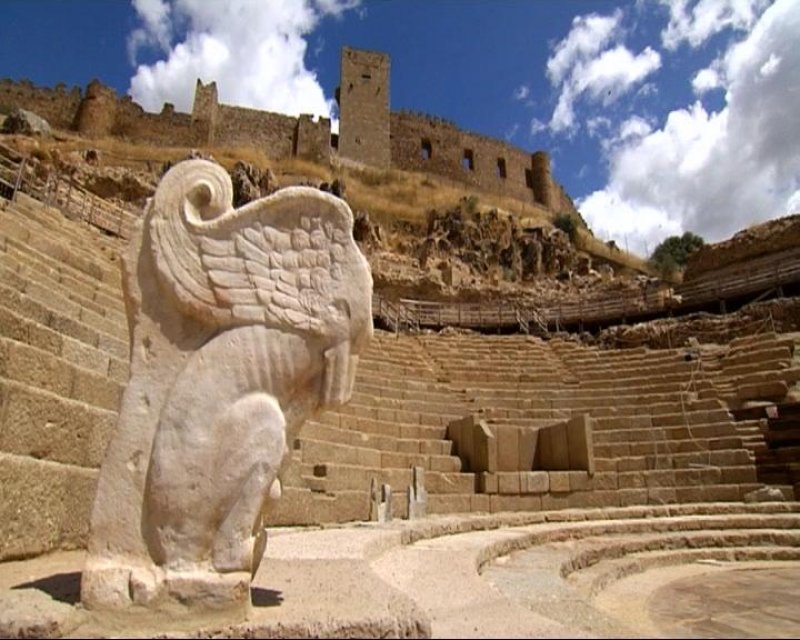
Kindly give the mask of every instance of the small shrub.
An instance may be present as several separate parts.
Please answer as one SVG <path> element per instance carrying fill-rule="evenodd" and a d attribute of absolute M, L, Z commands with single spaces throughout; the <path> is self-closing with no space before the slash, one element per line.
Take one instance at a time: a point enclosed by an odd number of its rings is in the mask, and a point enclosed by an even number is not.
<path fill-rule="evenodd" d="M 470 195 L 463 198 L 464 211 L 470 215 L 474 215 L 478 210 L 478 205 L 479 201 L 477 196 L 473 195 Z"/>
<path fill-rule="evenodd" d="M 553 222 L 554 226 L 567 234 L 571 242 L 574 244 L 577 238 L 578 232 L 578 222 L 574 216 L 569 213 L 560 213 L 554 218 Z"/>
<path fill-rule="evenodd" d="M 665 270 L 671 272 L 684 268 L 688 261 L 689 255 L 701 247 L 705 244 L 704 240 L 700 237 L 688 231 L 681 236 L 671 236 L 660 243 L 653 252 L 650 258 L 650 261 L 654 268 L 660 272 Z"/>

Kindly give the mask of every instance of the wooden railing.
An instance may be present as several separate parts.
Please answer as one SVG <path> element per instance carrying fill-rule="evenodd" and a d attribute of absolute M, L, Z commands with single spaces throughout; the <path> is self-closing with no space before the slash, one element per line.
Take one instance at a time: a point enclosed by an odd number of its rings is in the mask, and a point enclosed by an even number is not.
<path fill-rule="evenodd" d="M 739 264 L 718 269 L 677 287 L 675 292 L 679 293 L 685 305 L 701 304 L 708 301 L 723 300 L 743 295 L 765 291 L 800 281 L 800 246 L 743 261 Z"/>
<path fill-rule="evenodd" d="M 421 328 L 450 326 L 476 329 L 513 328 L 525 333 L 545 333 L 549 330 L 584 323 L 623 320 L 656 315 L 749 294 L 756 294 L 800 281 L 800 247 L 745 261 L 676 287 L 674 296 L 671 289 L 648 289 L 632 292 L 624 292 L 601 299 L 582 299 L 540 307 L 502 300 L 475 303 L 439 302 L 404 299 L 393 301 L 376 294 L 373 300 L 373 314 L 394 331 L 408 330 L 417 331 Z M 48 205 L 58 207 L 68 218 L 82 220 L 109 233 L 127 239 L 138 214 L 109 202 L 79 186 L 68 176 L 49 170 L 45 179 L 39 176 L 32 162 L 4 145 L 0 145 L 0 196 L 13 200 L 20 191 Z"/>
<path fill-rule="evenodd" d="M 418 330 L 423 327 L 499 328 L 506 327 L 528 333 L 532 331 L 545 332 L 547 327 L 540 311 L 532 306 L 506 301 L 471 303 L 454 302 L 450 303 L 404 299 L 390 301 L 376 293 L 373 298 L 373 315 L 382 319 L 390 330 L 398 331 L 403 329 Z"/>
<path fill-rule="evenodd" d="M 38 175 L 34 162 L 3 145 L 0 145 L 0 196 L 14 201 L 19 193 L 23 193 L 50 206 L 58 207 L 66 217 L 84 221 L 106 232 L 126 239 L 130 237 L 133 224 L 137 218 L 137 213 L 118 206 L 92 193 L 75 183 L 71 176 L 60 173 L 49 167 L 45 177 Z"/>
<path fill-rule="evenodd" d="M 375 295 L 375 315 L 382 318 L 392 329 L 449 326 L 476 329 L 515 328 L 524 333 L 542 333 L 584 323 L 631 320 L 694 309 L 699 305 L 710 304 L 748 294 L 757 295 L 788 284 L 800 282 L 800 247 L 749 261 L 707 277 L 675 288 L 652 288 L 618 294 L 601 299 L 581 299 L 540 307 L 504 300 L 475 303 L 438 302 L 404 299 L 392 302 Z"/>

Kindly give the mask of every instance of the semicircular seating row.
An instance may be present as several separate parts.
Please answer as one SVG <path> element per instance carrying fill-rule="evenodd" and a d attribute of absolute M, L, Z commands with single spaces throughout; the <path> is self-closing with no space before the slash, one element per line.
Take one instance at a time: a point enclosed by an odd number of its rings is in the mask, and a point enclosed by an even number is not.
<path fill-rule="evenodd" d="M 394 489 L 393 515 L 407 517 L 405 493 L 412 481 L 412 467 L 424 468 L 429 513 L 486 512 L 739 500 L 759 485 L 753 455 L 764 443 L 761 420 L 735 423 L 728 409 L 731 400 L 785 393 L 799 378 L 792 364 L 794 341 L 771 333 L 735 341 L 716 357 L 687 361 L 682 349 L 602 351 L 559 339 L 547 341 L 530 337 L 446 334 L 396 335 L 379 331 L 360 364 L 353 401 L 338 411 L 323 412 L 303 427 L 283 476 L 284 496 L 271 516 L 270 524 L 308 524 L 370 519 L 370 482 L 390 485 Z M 117 409 L 128 375 L 128 335 L 119 272 L 121 242 L 22 195 L 0 207 L 0 398 L 0 560 L 84 546 L 98 469 L 115 425 Z M 535 430 L 583 413 L 593 420 L 594 474 L 569 469 L 488 474 L 471 470 L 450 439 L 447 424 L 472 414 L 491 427 Z"/>

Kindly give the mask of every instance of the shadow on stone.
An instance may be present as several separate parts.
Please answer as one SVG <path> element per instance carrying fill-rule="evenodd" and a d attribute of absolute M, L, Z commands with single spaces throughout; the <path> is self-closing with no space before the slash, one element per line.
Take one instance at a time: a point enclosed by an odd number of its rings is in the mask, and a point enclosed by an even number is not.
<path fill-rule="evenodd" d="M 80 600 L 81 572 L 72 572 L 51 575 L 40 579 L 16 585 L 11 589 L 37 589 L 46 593 L 55 600 L 61 602 L 72 605 L 77 604 Z"/>
<path fill-rule="evenodd" d="M 251 599 L 253 607 L 268 607 L 279 606 L 283 601 L 282 592 L 274 590 L 257 587 L 251 587 Z"/>

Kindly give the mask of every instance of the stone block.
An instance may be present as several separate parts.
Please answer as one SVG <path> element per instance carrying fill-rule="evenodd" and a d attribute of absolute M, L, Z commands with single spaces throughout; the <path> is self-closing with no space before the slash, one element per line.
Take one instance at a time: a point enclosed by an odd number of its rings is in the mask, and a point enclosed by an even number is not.
<path fill-rule="evenodd" d="M 594 488 L 592 478 L 588 471 L 569 471 L 569 483 L 571 492 L 580 491 L 589 491 Z"/>
<path fill-rule="evenodd" d="M 549 479 L 549 491 L 552 493 L 565 493 L 570 491 L 570 476 L 568 472 L 564 471 L 548 471 Z"/>
<path fill-rule="evenodd" d="M 476 471 L 481 471 L 494 472 L 498 470 L 498 446 L 497 439 L 484 420 L 480 420 L 473 429 L 473 462 Z"/>
<path fill-rule="evenodd" d="M 523 493 L 534 494 L 547 493 L 550 489 L 549 481 L 550 481 L 549 473 L 545 471 L 524 472 L 521 477 L 524 479 L 524 487 L 521 486 Z"/>
<path fill-rule="evenodd" d="M 589 414 L 584 414 L 571 418 L 566 424 L 566 431 L 568 446 L 569 470 L 585 470 L 592 476 L 595 472 L 593 437 L 593 420 Z"/>
<path fill-rule="evenodd" d="M 568 503 L 571 508 L 603 508 L 616 507 L 620 506 L 620 494 L 616 491 L 582 491 L 574 493 L 570 493 L 568 497 Z"/>
<path fill-rule="evenodd" d="M 496 473 L 480 472 L 477 476 L 477 489 L 479 493 L 489 494 L 498 492 L 498 474 Z"/>
<path fill-rule="evenodd" d="M 617 469 L 619 473 L 623 473 L 631 471 L 647 471 L 647 463 L 646 458 L 642 456 L 643 457 L 621 457 L 617 462 Z"/>
<path fill-rule="evenodd" d="M 415 439 L 405 439 L 403 440 L 397 440 L 397 451 L 403 453 L 420 454 L 420 441 Z"/>
<path fill-rule="evenodd" d="M 677 495 L 675 487 L 651 487 L 647 489 L 647 502 L 650 504 L 662 504 L 677 503 Z"/>
<path fill-rule="evenodd" d="M 619 473 L 617 477 L 618 489 L 629 489 L 646 488 L 647 484 L 646 483 L 645 477 L 643 472 L 634 471 L 632 472 Z"/>
<path fill-rule="evenodd" d="M 541 502 L 539 496 L 505 495 L 490 495 L 490 508 L 492 513 L 520 511 L 539 511 Z"/>
<path fill-rule="evenodd" d="M 34 388 L 6 381 L 0 381 L 0 397 L 3 401 L 0 428 L 0 449 L 7 452 L 79 466 L 93 468 L 99 467 L 106 448 L 115 428 L 116 414 L 42 392 Z"/>
<path fill-rule="evenodd" d="M 721 467 L 721 482 L 724 484 L 734 484 L 751 483 L 757 481 L 757 475 L 755 465 L 744 465 L 740 466 Z"/>
<path fill-rule="evenodd" d="M 494 425 L 493 430 L 497 443 L 497 472 L 504 472 L 519 471 L 518 467 L 519 463 L 519 447 L 520 441 L 519 437 L 520 429 L 516 427 L 504 425 Z"/>
<path fill-rule="evenodd" d="M 4 453 L 0 453 L 0 485 L 5 496 L 15 498 L 0 500 L 0 561 L 15 558 L 33 556 L 61 549 L 85 547 L 89 528 L 89 514 L 91 510 L 97 476 L 97 471 Z"/>
<path fill-rule="evenodd" d="M 605 471 L 601 472 L 596 472 L 592 479 L 595 490 L 599 490 L 618 489 L 618 474 L 614 472 L 608 472 Z"/>
<path fill-rule="evenodd" d="M 501 494 L 521 494 L 520 476 L 520 472 L 517 471 L 501 472 L 503 471 L 497 473 L 498 485 L 498 492 Z"/>
<path fill-rule="evenodd" d="M 541 506 L 542 510 L 561 510 L 570 508 L 569 493 L 551 493 L 541 494 Z"/>
<path fill-rule="evenodd" d="M 536 451 L 538 439 L 538 430 L 530 428 L 519 428 L 519 457 L 517 465 L 517 470 L 522 471 L 531 471 L 534 467 L 534 460 L 536 455 Z"/>
<path fill-rule="evenodd" d="M 620 489 L 617 491 L 620 506 L 642 505 L 649 504 L 649 491 L 645 488 L 635 488 L 631 489 Z"/>
<path fill-rule="evenodd" d="M 7 358 L 4 362 L 3 375 L 10 379 L 19 381 L 51 392 L 64 397 L 70 397 L 73 381 L 74 367 L 55 357 L 50 354 L 20 343 L 11 342 L 6 339 L 0 339 L 0 343 L 8 343 Z"/>
<path fill-rule="evenodd" d="M 470 496 L 470 512 L 477 512 L 490 513 L 491 511 L 490 495 L 475 494 Z"/>
<path fill-rule="evenodd" d="M 432 471 L 447 472 L 449 473 L 462 471 L 462 464 L 461 459 L 455 456 L 435 455 L 431 455 L 426 458 L 428 462 L 427 467 Z M 415 459 L 425 459 L 426 456 L 423 455 L 419 457 L 414 456 Z"/>

